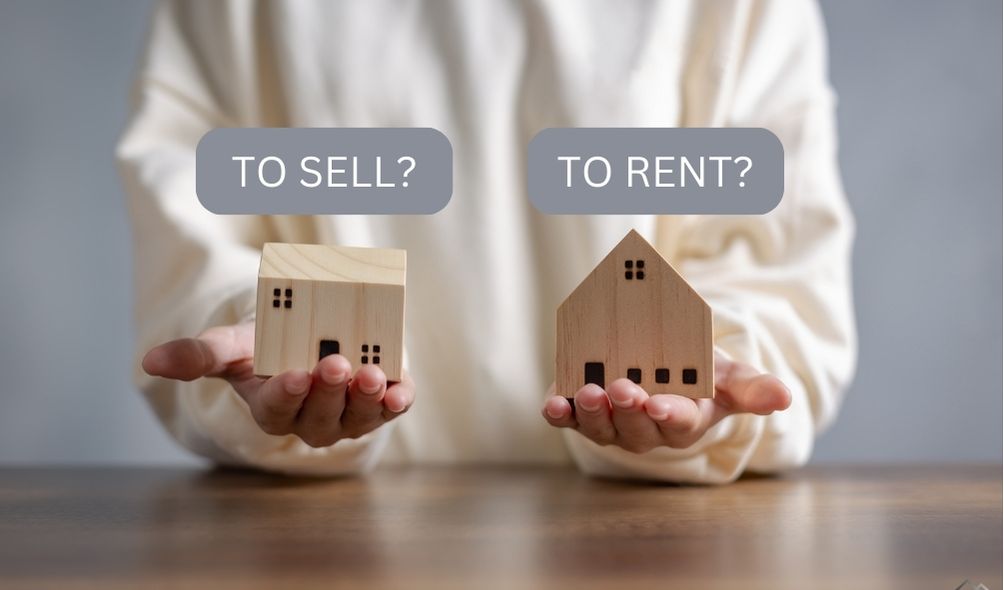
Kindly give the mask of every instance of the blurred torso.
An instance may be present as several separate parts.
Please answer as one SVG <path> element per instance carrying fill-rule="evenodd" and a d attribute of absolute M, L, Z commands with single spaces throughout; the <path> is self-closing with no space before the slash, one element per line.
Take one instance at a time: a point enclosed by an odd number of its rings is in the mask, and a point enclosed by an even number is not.
<path fill-rule="evenodd" d="M 248 18 L 255 60 L 239 78 L 246 87 L 233 90 L 234 108 L 244 126 L 348 127 L 423 126 L 438 128 L 452 140 L 454 154 L 454 194 L 447 208 L 432 216 L 277 217 L 270 239 L 403 248 L 409 251 L 406 336 L 407 364 L 418 386 L 418 400 L 408 417 L 397 424 L 386 461 L 564 461 L 568 458 L 558 430 L 547 427 L 539 414 L 543 397 L 553 378 L 555 308 L 631 227 L 651 238 L 656 219 L 642 216 L 545 216 L 533 209 L 524 192 L 525 147 L 542 128 L 574 126 L 677 126 L 700 122 L 697 111 L 686 117 L 688 55 L 715 36 L 713 15 L 699 14 L 689 3 L 597 2 L 588 7 L 568 2 L 385 1 L 266 4 Z"/>

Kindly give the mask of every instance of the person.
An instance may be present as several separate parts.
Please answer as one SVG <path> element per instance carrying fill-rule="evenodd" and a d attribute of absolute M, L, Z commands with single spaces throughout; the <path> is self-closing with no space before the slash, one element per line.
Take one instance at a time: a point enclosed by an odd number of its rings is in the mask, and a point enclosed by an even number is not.
<path fill-rule="evenodd" d="M 215 462 L 286 473 L 326 475 L 358 473 L 381 463 L 571 463 L 593 475 L 684 482 L 725 483 L 747 471 L 775 473 L 807 462 L 816 435 L 834 419 L 855 361 L 849 268 L 853 228 L 837 170 L 833 93 L 827 80 L 824 31 L 818 7 L 810 1 L 573 3 L 554 0 L 386 2 L 163 2 L 157 6 L 135 89 L 135 110 L 117 149 L 133 222 L 140 387 L 165 427 L 182 445 Z M 543 127 L 766 127 L 779 136 L 785 151 L 785 195 L 776 210 L 762 216 L 546 216 L 534 210 L 525 195 L 523 175 L 526 144 Z M 229 127 L 433 126 L 450 138 L 454 149 L 454 195 L 446 209 L 429 216 L 221 216 L 202 209 L 195 195 L 195 146 L 207 130 Z M 576 392 L 573 409 L 564 398 L 545 396 L 554 371 L 555 309 L 593 267 L 632 227 L 648 238 L 709 302 L 715 316 L 715 400 L 649 394 L 625 378 Z M 268 241 L 404 248 L 409 252 L 405 379 L 391 384 L 376 366 L 355 367 L 342 356 L 327 357 L 311 369 L 258 379 L 251 371 L 256 274 L 261 245 Z"/>

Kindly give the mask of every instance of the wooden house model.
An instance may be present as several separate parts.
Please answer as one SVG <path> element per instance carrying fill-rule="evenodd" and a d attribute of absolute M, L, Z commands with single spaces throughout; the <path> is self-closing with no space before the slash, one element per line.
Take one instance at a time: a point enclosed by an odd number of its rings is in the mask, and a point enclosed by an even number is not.
<path fill-rule="evenodd" d="M 622 240 L 560 305 L 557 315 L 556 393 L 569 398 L 588 382 L 605 387 L 618 378 L 628 378 L 641 386 L 650 394 L 672 393 L 692 398 L 711 398 L 714 394 L 712 315 L 710 307 L 673 267 L 639 234 L 632 229 Z"/>
<path fill-rule="evenodd" d="M 370 364 L 379 366 L 391 381 L 401 380 L 404 330 L 406 255 L 405 250 L 279 243 L 266 243 L 263 249 L 258 278 L 254 358 L 254 371 L 256 375 L 271 376 L 293 368 L 311 370 L 322 357 L 332 354 L 343 354 L 355 367 Z"/>

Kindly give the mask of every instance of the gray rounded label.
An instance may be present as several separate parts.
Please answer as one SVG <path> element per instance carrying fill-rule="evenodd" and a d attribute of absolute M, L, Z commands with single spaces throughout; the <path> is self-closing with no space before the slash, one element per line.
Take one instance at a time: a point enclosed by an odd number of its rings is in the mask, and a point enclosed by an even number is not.
<path fill-rule="evenodd" d="M 541 131 L 530 142 L 527 155 L 527 189 L 530 200 L 539 211 L 549 214 L 762 214 L 771 211 L 781 200 L 784 188 L 784 161 L 782 144 L 774 134 L 763 128 L 553 128 Z"/>
<path fill-rule="evenodd" d="M 206 134 L 197 146 L 196 191 L 200 202 L 210 211 L 221 214 L 432 214 L 445 207 L 452 195 L 452 146 L 444 134 L 432 128 L 218 128 Z"/>

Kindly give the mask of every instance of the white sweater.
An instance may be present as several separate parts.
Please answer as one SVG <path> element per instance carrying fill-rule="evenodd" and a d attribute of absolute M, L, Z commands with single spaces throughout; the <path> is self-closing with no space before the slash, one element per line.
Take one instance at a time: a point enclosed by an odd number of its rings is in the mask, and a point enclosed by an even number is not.
<path fill-rule="evenodd" d="M 809 459 L 815 434 L 833 420 L 854 365 L 855 346 L 848 274 L 852 224 L 837 171 L 833 95 L 827 81 L 824 31 L 817 5 L 799 1 L 728 2 L 384 0 L 301 2 L 166 2 L 157 7 L 135 91 L 135 112 L 117 150 L 133 220 L 139 354 L 164 341 L 253 317 L 257 265 L 264 240 L 404 248 L 409 254 L 406 349 L 418 396 L 410 413 L 360 439 L 313 450 L 294 436 L 268 436 L 257 427 L 243 401 L 220 379 L 177 382 L 137 375 L 141 388 L 167 429 L 186 447 L 213 460 L 293 473 L 330 474 L 356 472 L 381 463 L 576 463 L 588 473 L 694 482 L 729 482 L 745 470 L 770 471 L 798 466 Z M 725 354 L 778 375 L 794 393 L 790 410 L 767 417 L 744 415 L 728 417 L 687 450 L 657 449 L 639 456 L 554 429 L 538 413 L 554 372 L 555 309 L 560 302 L 631 227 L 644 234 L 714 307 L 716 346 Z M 754 126 L 770 128 L 784 143 L 786 191 L 780 207 L 765 216 L 544 216 L 531 207 L 523 186 L 526 143 L 542 128 L 568 126 Z M 430 216 L 217 216 L 201 208 L 194 191 L 195 146 L 204 133 L 218 126 L 429 126 L 443 131 L 454 145 L 454 196 L 445 210 Z"/>

